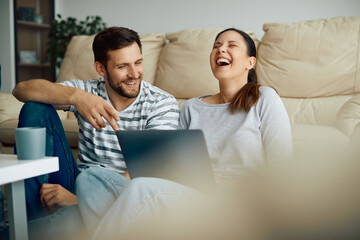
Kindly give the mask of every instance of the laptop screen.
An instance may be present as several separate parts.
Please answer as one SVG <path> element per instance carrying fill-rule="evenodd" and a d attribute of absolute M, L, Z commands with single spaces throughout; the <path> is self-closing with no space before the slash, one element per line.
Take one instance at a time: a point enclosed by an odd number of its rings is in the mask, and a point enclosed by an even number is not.
<path fill-rule="evenodd" d="M 128 131 L 120 130 L 116 132 L 122 151 L 123 155 L 129 174 L 131 178 L 140 177 L 153 177 L 167 179 L 200 190 L 206 190 L 215 186 L 215 181 L 205 141 L 204 136 L 201 130 L 132 130 Z"/>

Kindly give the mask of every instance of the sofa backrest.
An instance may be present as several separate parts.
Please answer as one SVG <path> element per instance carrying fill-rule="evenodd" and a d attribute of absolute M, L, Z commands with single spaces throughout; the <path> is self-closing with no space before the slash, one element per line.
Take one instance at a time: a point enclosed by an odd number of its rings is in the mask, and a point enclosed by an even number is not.
<path fill-rule="evenodd" d="M 274 87 L 282 97 L 306 98 L 323 97 L 338 95 L 349 95 L 360 92 L 360 17 L 338 17 L 330 19 L 323 19 L 289 24 L 277 23 L 267 23 L 263 26 L 265 33 L 258 48 L 258 55 L 256 69 L 260 84 Z M 187 98 L 216 93 L 218 89 L 218 82 L 212 75 L 209 62 L 209 56 L 215 36 L 221 29 L 216 28 L 212 29 L 190 29 L 166 34 L 152 33 L 141 35 L 141 40 L 143 45 L 144 65 L 145 70 L 144 80 L 153 84 L 172 94 L 177 98 Z M 74 36 L 69 45 L 56 82 L 74 79 L 80 79 L 85 80 L 99 77 L 95 71 L 93 65 L 94 60 L 91 47 L 94 36 Z M 257 43 L 256 37 L 252 32 L 248 32 Z"/>
<path fill-rule="evenodd" d="M 287 111 L 289 118 L 290 122 L 294 124 L 306 124 L 317 125 L 334 126 L 336 123 L 337 115 L 340 109 L 352 96 L 347 95 L 345 96 L 322 97 L 318 98 L 287 98 L 283 97 L 281 98 Z"/>
<path fill-rule="evenodd" d="M 265 34 L 260 44 L 252 32 L 248 32 L 258 46 L 258 55 L 256 69 L 260 84 L 274 87 L 282 98 L 291 122 L 297 124 L 333 125 L 342 119 L 341 124 L 347 119 L 350 124 L 346 124 L 348 130 L 353 128 L 353 116 L 348 116 L 349 109 L 360 108 L 350 98 L 360 91 L 360 32 L 360 17 L 339 17 L 331 19 L 323 19 L 289 24 L 275 23 L 264 24 Z M 145 69 L 144 80 L 150 82 L 175 96 L 181 105 L 185 99 L 202 95 L 213 94 L 218 91 L 218 82 L 213 76 L 210 68 L 209 57 L 216 34 L 222 30 L 218 28 L 210 29 L 190 29 L 165 34 L 153 33 L 141 35 Z M 57 80 L 59 82 L 76 78 L 84 80 L 99 77 L 95 71 L 93 65 L 94 60 L 91 47 L 94 36 L 76 36 L 71 40 Z M 346 101 L 350 101 L 349 108 L 339 117 L 337 113 Z"/>
<path fill-rule="evenodd" d="M 95 35 L 90 36 L 74 36 L 69 44 L 57 78 L 57 82 L 61 82 L 74 79 L 86 80 L 100 77 L 94 67 L 94 57 L 92 49 L 92 45 Z M 160 33 L 148 33 L 140 36 L 142 44 L 142 53 L 144 60 L 144 80 L 152 84 L 154 84 L 160 53 L 165 43 L 165 35 Z"/>
<path fill-rule="evenodd" d="M 210 28 L 206 29 L 190 29 L 166 34 L 158 33 L 151 33 L 140 35 L 143 49 L 142 52 L 144 59 L 144 80 L 172 94 L 177 98 L 184 98 L 186 99 L 203 95 L 216 93 L 218 90 L 218 82 L 213 76 L 210 67 L 209 57 L 216 35 L 223 29 L 217 28 Z M 75 79 L 86 80 L 100 77 L 94 69 L 94 58 L 92 50 L 92 43 L 95 35 L 91 36 L 74 36 L 69 44 L 56 82 L 62 82 L 68 80 Z M 258 45 L 258 40 L 253 32 L 246 31 L 254 40 L 256 45 Z"/>
<path fill-rule="evenodd" d="M 258 56 L 256 69 L 260 83 L 274 87 L 282 97 L 298 97 L 305 98 L 352 94 L 360 92 L 360 17 L 338 17 L 336 18 L 315 20 L 289 24 L 277 23 L 270 23 L 264 24 L 263 28 L 265 32 L 258 49 Z"/>
<path fill-rule="evenodd" d="M 224 29 L 216 28 L 210 28 L 206 29 L 189 29 L 165 34 L 168 41 L 161 54 L 155 85 L 175 96 L 177 98 L 190 98 L 217 93 L 219 90 L 217 79 L 213 75 L 210 66 L 210 54 L 217 34 Z M 245 31 L 253 38 L 257 46 L 258 41 L 254 33 L 250 31 Z"/>

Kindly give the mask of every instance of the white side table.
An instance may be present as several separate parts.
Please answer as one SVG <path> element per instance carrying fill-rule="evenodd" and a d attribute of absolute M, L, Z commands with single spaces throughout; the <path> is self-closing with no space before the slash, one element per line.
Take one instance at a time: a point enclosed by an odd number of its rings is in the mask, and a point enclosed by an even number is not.
<path fill-rule="evenodd" d="M 58 157 L 46 157 L 42 159 L 32 160 L 18 160 L 16 155 L 10 154 L 0 154 L 0 185 L 8 184 L 6 186 L 8 208 L 10 237 L 10 239 L 28 239 L 27 220 L 25 198 L 24 179 L 58 171 L 59 169 Z"/>

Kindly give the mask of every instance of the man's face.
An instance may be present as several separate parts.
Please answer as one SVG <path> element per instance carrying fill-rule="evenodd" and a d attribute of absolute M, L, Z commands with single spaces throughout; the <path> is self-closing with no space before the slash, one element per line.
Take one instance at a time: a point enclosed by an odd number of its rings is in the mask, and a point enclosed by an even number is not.
<path fill-rule="evenodd" d="M 138 95 L 140 90 L 140 86 L 143 76 L 144 67 L 143 66 L 143 59 L 141 54 L 140 49 L 136 42 L 126 47 L 120 49 L 108 51 L 108 55 L 109 59 L 107 63 L 106 72 L 105 78 L 109 84 L 112 90 L 113 90 L 118 94 L 124 97 L 129 98 L 136 98 Z"/>

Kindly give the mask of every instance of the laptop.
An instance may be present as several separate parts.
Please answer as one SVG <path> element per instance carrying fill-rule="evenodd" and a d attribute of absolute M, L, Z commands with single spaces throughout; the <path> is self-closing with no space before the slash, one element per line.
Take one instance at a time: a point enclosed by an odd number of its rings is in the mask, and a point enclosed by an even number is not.
<path fill-rule="evenodd" d="M 118 138 L 126 165 L 131 178 L 142 177 L 151 177 L 167 179 L 198 190 L 208 191 L 214 188 L 215 184 L 215 180 L 209 157 L 207 147 L 202 130 L 117 130 L 116 134 Z"/>

